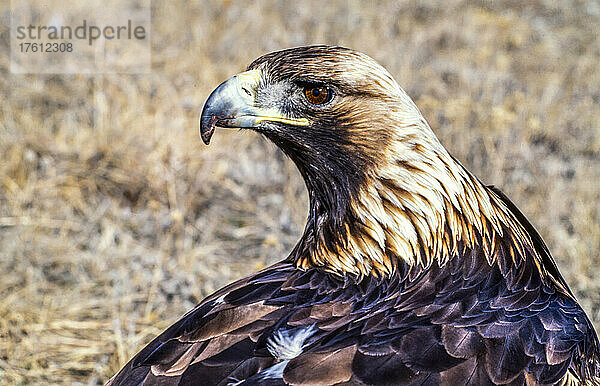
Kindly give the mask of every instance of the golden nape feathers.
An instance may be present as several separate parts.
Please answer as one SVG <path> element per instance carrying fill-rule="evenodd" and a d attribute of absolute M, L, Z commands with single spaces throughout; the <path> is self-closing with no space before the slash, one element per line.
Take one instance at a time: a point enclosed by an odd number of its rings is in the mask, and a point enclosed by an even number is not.
<path fill-rule="evenodd" d="M 110 385 L 167 384 L 358 384 L 470 385 L 599 384 L 600 356 L 596 333 L 559 272 L 543 240 L 515 205 L 496 188 L 484 185 L 444 149 L 412 101 L 384 68 L 366 55 L 341 47 L 311 46 L 270 53 L 254 61 L 246 71 L 222 83 L 208 98 L 201 116 L 201 136 L 207 145 L 216 127 L 247 128 L 259 132 L 275 143 L 297 166 L 306 183 L 310 201 L 309 216 L 302 236 L 286 260 L 226 287 L 211 295 L 143 349 L 110 381 Z"/>

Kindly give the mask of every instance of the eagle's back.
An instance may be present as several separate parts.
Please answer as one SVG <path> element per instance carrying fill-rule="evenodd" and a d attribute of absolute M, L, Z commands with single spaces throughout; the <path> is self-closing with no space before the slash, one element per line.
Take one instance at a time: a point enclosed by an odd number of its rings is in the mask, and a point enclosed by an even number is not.
<path fill-rule="evenodd" d="M 290 262 L 282 262 L 230 285 L 205 300 L 136 355 L 109 384 L 115 385 L 162 384 L 401 384 L 412 385 L 575 384 L 579 382 L 595 383 L 598 378 L 598 342 L 590 322 L 570 293 L 565 293 L 561 283 L 554 285 L 543 280 L 533 259 L 523 258 L 517 266 L 509 263 L 513 258 L 503 246 L 512 240 L 507 229 L 498 249 L 496 262 L 490 265 L 478 248 L 464 248 L 458 258 L 451 259 L 442 266 L 434 265 L 421 269 L 399 266 L 396 274 L 388 278 L 366 277 L 359 281 L 340 277 L 317 268 L 299 270 Z M 542 250 L 547 250 L 536 233 L 538 246 Z"/>

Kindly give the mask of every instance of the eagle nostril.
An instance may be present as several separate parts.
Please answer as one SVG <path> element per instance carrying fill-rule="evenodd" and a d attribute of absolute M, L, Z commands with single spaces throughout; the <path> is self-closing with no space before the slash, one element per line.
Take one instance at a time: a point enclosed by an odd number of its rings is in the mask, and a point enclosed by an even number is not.
<path fill-rule="evenodd" d="M 246 87 L 242 87 L 242 89 L 248 96 L 252 96 L 252 94 Z"/>

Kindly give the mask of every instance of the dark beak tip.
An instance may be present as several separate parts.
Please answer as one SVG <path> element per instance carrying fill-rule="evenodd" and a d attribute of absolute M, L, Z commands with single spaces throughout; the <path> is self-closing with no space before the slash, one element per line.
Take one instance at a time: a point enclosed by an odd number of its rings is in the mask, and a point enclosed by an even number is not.
<path fill-rule="evenodd" d="M 215 116 L 203 115 L 201 119 L 200 134 L 201 138 L 205 145 L 209 145 L 211 138 L 214 133 L 217 119 Z"/>
<path fill-rule="evenodd" d="M 201 137 L 204 144 L 208 146 L 210 144 L 210 140 L 212 135 L 211 134 L 209 135 L 204 135 L 204 133 Z"/>

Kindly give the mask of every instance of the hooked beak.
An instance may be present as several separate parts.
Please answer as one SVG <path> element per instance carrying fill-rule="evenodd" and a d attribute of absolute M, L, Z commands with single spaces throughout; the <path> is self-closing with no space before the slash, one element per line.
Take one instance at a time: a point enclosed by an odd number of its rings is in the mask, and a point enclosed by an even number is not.
<path fill-rule="evenodd" d="M 279 110 L 272 108 L 263 108 L 256 106 L 257 92 L 261 76 L 260 70 L 251 70 L 236 75 L 221 84 L 211 93 L 204 106 L 200 119 L 200 135 L 204 143 L 208 145 L 216 127 L 233 128 L 256 128 L 263 121 L 279 122 L 297 126 L 305 126 L 309 124 L 308 119 L 304 118 L 297 119 L 285 117 Z"/>

